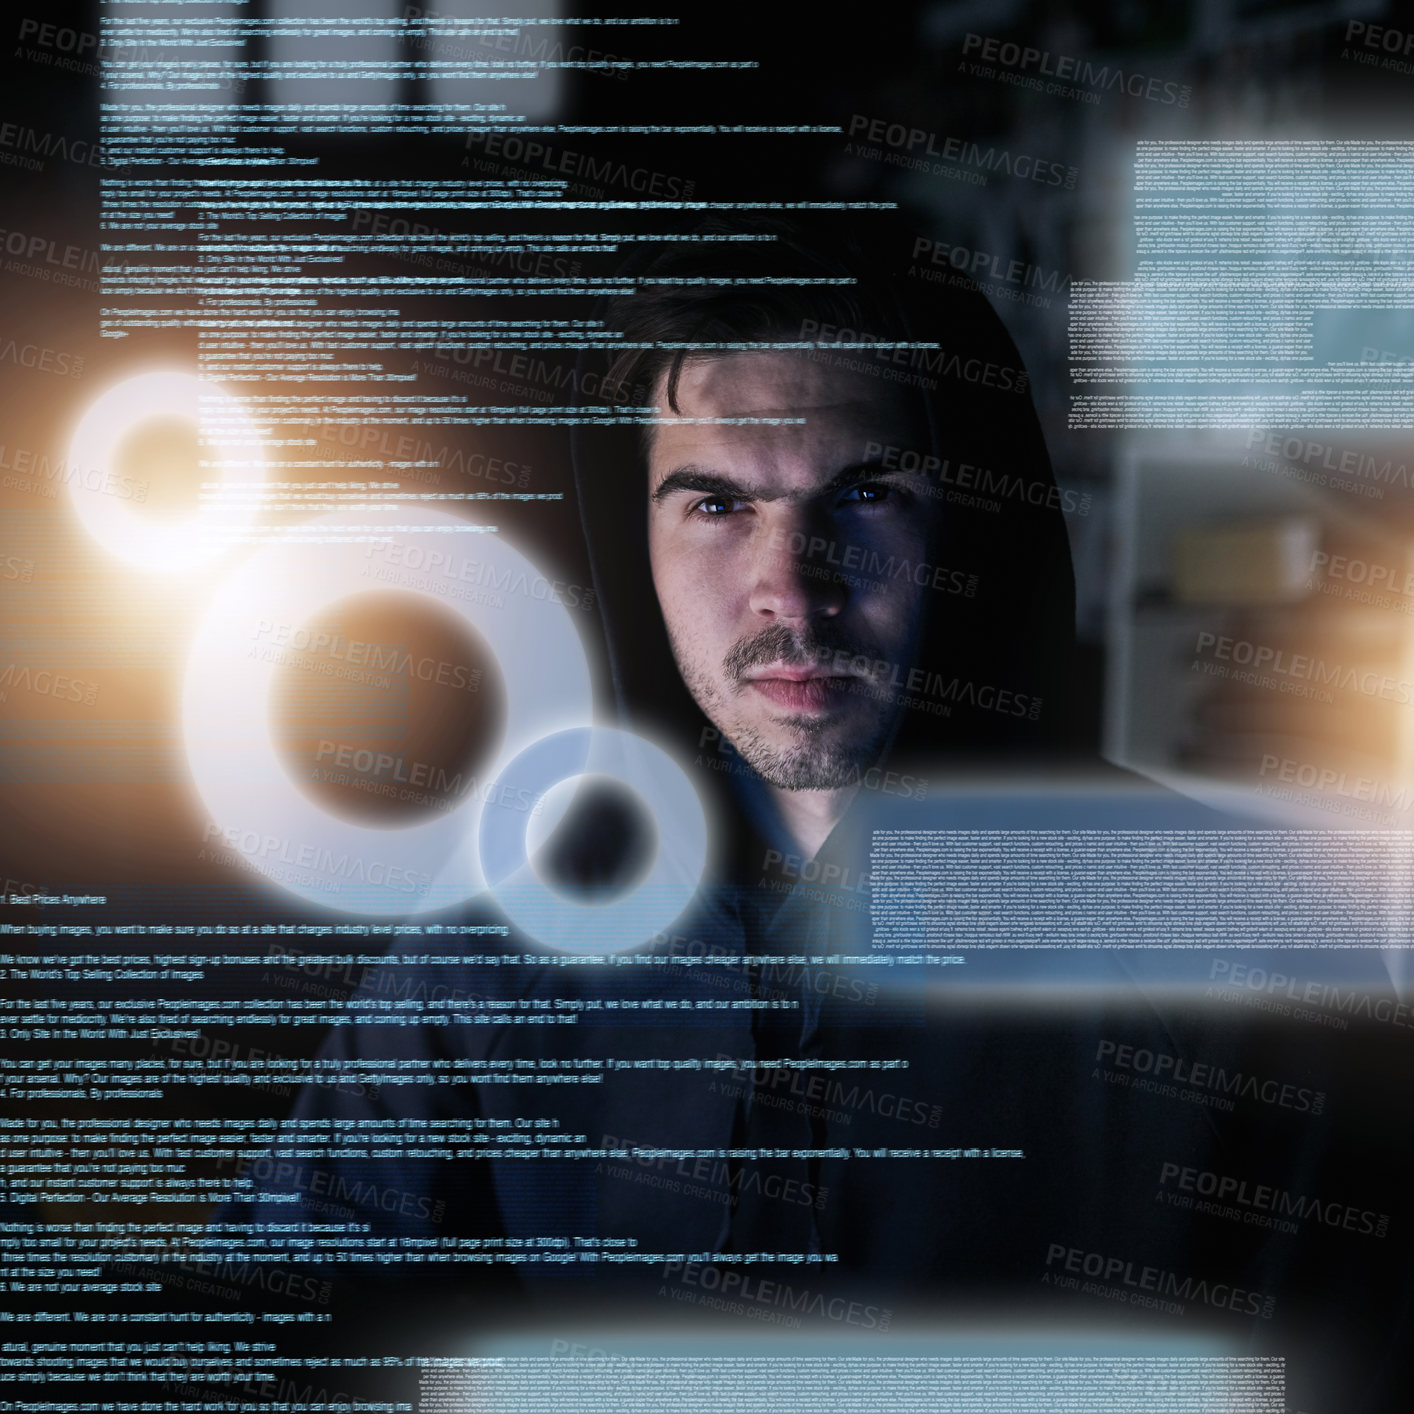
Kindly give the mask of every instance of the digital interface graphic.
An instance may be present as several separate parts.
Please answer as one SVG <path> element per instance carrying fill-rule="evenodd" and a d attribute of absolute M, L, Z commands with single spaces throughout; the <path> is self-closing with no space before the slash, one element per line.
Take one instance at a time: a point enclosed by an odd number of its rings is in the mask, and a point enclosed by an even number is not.
<path fill-rule="evenodd" d="M 785 4 L 601 13 L 554 0 L 495 7 L 463 0 L 21 0 L 11 9 L 0 127 L 0 1409 L 21 1414 L 642 1414 L 1390 1414 L 1407 1409 L 1414 1334 L 1414 456 L 1414 19 L 1381 0 L 914 3 L 868 10 Z"/>

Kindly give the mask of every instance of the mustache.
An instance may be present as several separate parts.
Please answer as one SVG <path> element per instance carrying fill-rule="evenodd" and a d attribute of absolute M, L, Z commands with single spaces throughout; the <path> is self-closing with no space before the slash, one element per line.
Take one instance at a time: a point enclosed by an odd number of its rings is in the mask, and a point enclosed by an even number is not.
<path fill-rule="evenodd" d="M 749 669 L 777 665 L 794 668 L 830 667 L 840 676 L 854 676 L 872 680 L 886 672 L 889 666 L 874 644 L 856 636 L 823 629 L 793 630 L 783 625 L 774 625 L 749 638 L 742 639 L 729 650 L 724 659 L 724 668 L 730 680 L 740 685 Z"/>

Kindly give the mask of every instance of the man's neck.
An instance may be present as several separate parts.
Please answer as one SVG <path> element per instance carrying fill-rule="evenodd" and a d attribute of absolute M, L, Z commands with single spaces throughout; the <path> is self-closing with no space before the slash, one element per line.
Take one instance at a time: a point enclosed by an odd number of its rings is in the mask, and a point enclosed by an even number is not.
<path fill-rule="evenodd" d="M 795 842 L 804 860 L 813 859 L 847 810 L 859 788 L 858 783 L 838 789 L 791 791 L 769 786 L 768 792 L 785 830 Z"/>

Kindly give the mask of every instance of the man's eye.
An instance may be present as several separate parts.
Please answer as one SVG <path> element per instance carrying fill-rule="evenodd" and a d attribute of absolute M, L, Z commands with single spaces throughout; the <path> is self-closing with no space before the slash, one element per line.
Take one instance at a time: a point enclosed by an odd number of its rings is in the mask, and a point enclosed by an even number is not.
<path fill-rule="evenodd" d="M 722 496 L 712 496 L 695 503 L 691 509 L 693 513 L 700 513 L 707 518 L 718 519 L 723 518 L 739 508 L 742 503 L 734 498 Z"/>
<path fill-rule="evenodd" d="M 898 500 L 897 488 L 881 483 L 865 483 L 851 488 L 843 493 L 841 500 L 843 504 L 866 505 L 881 504 L 891 499 Z"/>

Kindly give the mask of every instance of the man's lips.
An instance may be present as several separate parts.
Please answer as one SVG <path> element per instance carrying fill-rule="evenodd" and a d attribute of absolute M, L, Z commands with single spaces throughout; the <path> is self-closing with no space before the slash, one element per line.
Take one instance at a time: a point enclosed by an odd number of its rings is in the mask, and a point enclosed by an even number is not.
<path fill-rule="evenodd" d="M 746 686 L 756 691 L 776 705 L 796 712 L 807 711 L 824 712 L 835 706 L 856 679 L 851 675 L 830 674 L 807 668 L 771 667 L 746 678 Z"/>

